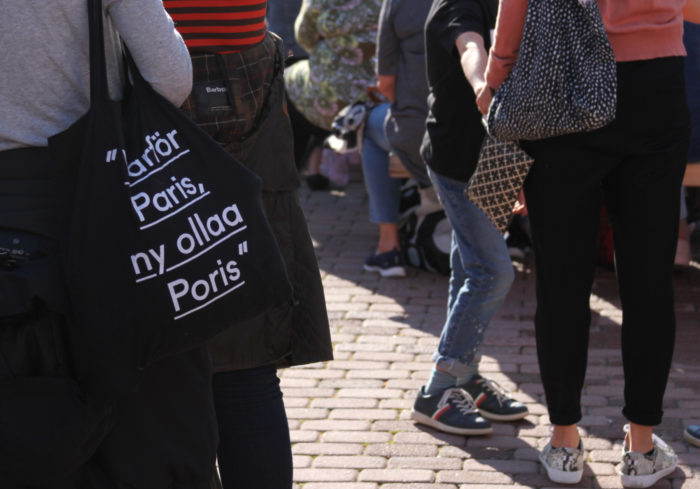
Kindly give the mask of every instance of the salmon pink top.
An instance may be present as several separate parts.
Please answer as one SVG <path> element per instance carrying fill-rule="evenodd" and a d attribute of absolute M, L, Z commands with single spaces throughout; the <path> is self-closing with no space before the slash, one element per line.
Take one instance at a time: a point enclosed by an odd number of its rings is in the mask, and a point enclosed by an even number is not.
<path fill-rule="evenodd" d="M 683 28 L 682 10 L 685 0 L 596 0 L 617 62 L 641 60 L 686 55 L 682 40 Z M 486 71 L 486 83 L 494 89 L 498 88 L 510 72 L 517 57 L 525 19 L 527 0 L 500 0 L 499 10 L 493 42 Z"/>

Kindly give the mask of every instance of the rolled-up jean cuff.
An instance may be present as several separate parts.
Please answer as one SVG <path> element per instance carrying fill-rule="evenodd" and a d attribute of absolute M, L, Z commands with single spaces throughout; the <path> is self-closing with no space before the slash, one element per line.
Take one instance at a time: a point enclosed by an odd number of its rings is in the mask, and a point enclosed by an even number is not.
<path fill-rule="evenodd" d="M 482 355 L 477 355 L 474 359 L 472 363 L 465 363 L 453 358 L 448 358 L 442 357 L 441 359 L 438 351 L 433 355 L 433 359 L 436 363 L 437 368 L 442 371 L 457 378 L 465 376 L 473 363 L 479 363 Z"/>

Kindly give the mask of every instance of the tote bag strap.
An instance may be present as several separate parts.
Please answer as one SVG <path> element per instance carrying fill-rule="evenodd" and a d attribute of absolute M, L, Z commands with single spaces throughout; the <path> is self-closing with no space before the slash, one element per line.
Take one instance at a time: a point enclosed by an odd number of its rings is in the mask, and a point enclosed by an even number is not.
<path fill-rule="evenodd" d="M 88 0 L 89 40 L 90 74 L 90 95 L 91 107 L 96 107 L 98 101 L 104 101 L 109 99 L 105 50 L 104 41 L 104 34 L 102 0 Z"/>

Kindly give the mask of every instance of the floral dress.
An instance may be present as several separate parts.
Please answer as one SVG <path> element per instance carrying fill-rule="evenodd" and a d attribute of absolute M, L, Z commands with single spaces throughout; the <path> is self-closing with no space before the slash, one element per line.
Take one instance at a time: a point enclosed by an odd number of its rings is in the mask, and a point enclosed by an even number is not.
<path fill-rule="evenodd" d="M 382 0 L 304 0 L 295 24 L 295 34 L 298 42 L 309 54 L 309 59 L 292 64 L 284 73 L 288 96 L 296 108 L 313 124 L 328 130 L 335 115 L 345 106 L 366 95 L 366 87 L 375 84 L 374 60 L 378 19 Z"/>

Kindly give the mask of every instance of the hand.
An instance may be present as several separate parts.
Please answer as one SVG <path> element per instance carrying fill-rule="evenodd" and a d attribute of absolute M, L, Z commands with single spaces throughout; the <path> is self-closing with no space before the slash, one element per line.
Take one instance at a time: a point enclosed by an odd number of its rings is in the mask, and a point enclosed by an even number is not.
<path fill-rule="evenodd" d="M 528 214 L 528 210 L 527 210 L 524 192 L 521 188 L 518 199 L 514 205 L 513 210 L 513 214 L 519 214 L 525 216 Z"/>
<path fill-rule="evenodd" d="M 493 96 L 493 91 L 488 85 L 484 84 L 475 90 L 476 98 L 476 102 L 479 110 L 483 115 L 487 115 Z"/>
<path fill-rule="evenodd" d="M 395 101 L 395 93 L 396 75 L 385 75 L 377 74 L 377 85 L 378 91 L 392 103 L 396 102 Z"/>
<path fill-rule="evenodd" d="M 366 93 L 371 101 L 376 104 L 382 103 L 383 102 L 382 98 L 382 94 L 377 86 L 367 86 L 366 89 Z"/>

